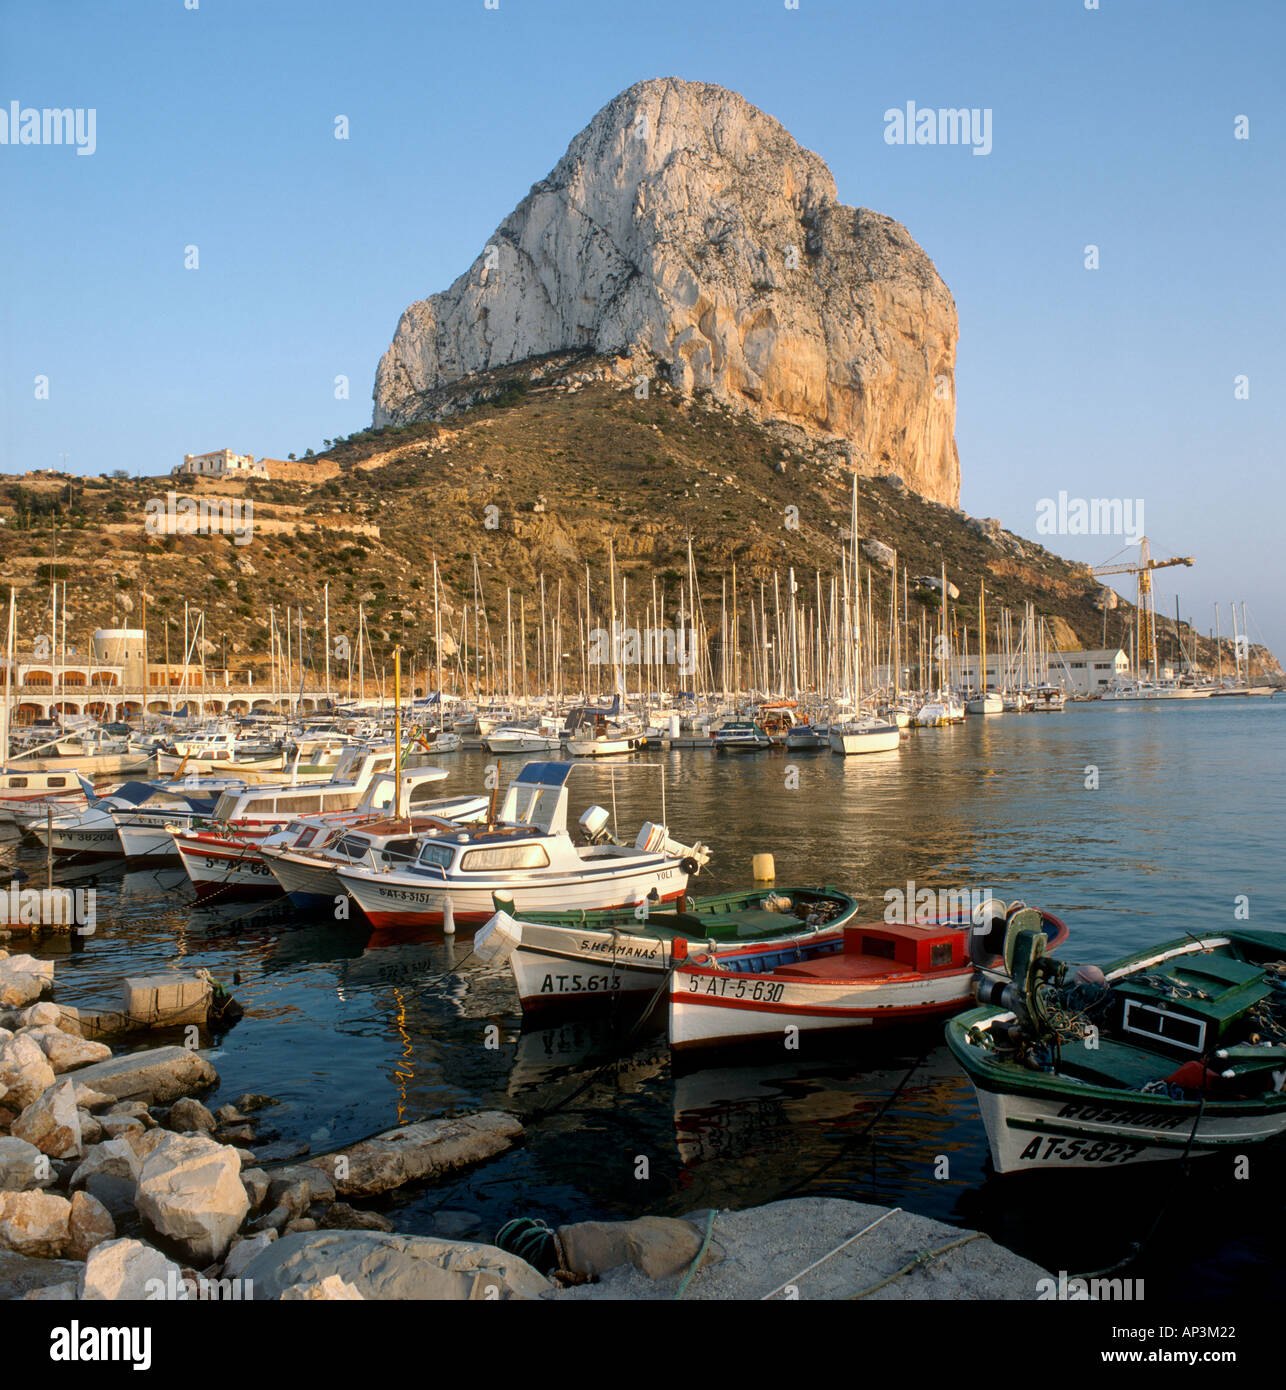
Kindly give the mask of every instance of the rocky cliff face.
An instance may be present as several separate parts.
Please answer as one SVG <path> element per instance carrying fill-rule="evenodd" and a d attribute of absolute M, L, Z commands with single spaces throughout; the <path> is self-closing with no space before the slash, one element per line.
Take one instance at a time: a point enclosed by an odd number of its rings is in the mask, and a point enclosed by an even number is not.
<path fill-rule="evenodd" d="M 851 463 L 861 474 L 898 473 L 912 489 L 938 502 L 959 503 L 959 461 L 954 439 L 954 373 L 957 321 L 953 299 L 928 258 L 901 225 L 878 213 L 841 205 L 825 162 L 799 145 L 779 123 L 730 90 L 665 78 L 636 85 L 610 102 L 574 140 L 556 167 L 504 221 L 469 270 L 448 289 L 408 308 L 378 369 L 374 392 L 376 425 L 432 418 L 436 394 L 468 375 L 567 348 L 615 355 L 622 377 L 662 374 L 685 393 L 702 390 L 766 423 L 778 422 L 847 441 Z"/>

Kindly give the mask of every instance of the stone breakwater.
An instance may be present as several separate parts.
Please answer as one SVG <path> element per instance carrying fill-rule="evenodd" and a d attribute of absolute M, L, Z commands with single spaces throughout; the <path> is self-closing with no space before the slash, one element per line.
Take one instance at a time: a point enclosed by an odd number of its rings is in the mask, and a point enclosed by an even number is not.
<path fill-rule="evenodd" d="M 249 1092 L 212 1110 L 203 1101 L 220 1083 L 214 1067 L 194 1050 L 170 1045 L 114 1055 L 108 1047 L 61 1031 L 57 1006 L 43 998 L 53 984 L 52 963 L 0 951 L 0 1298 L 101 1301 L 179 1299 L 341 1300 L 396 1299 L 670 1298 L 696 1263 L 687 1297 L 759 1298 L 877 1218 L 885 1209 L 828 1199 L 801 1199 L 737 1213 L 563 1225 L 552 1244 L 554 1269 L 542 1270 L 491 1244 L 396 1232 L 388 1217 L 359 1205 L 363 1200 L 491 1158 L 522 1140 L 524 1128 L 507 1113 L 486 1112 L 408 1124 L 321 1156 L 280 1142 L 270 1123 L 275 1099 Z M 844 1297 L 872 1283 L 901 1297 L 1033 1297 L 1042 1271 L 979 1236 L 959 1246 L 959 1231 L 900 1212 L 795 1285 L 793 1297 Z M 907 1259 L 951 1242 L 934 1270 Z"/>

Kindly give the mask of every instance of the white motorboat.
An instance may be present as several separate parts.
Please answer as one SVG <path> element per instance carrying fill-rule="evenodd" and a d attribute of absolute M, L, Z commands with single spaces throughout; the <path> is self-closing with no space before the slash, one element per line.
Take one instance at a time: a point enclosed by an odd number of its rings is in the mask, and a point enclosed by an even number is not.
<path fill-rule="evenodd" d="M 341 882 L 375 927 L 442 925 L 448 902 L 455 922 L 481 924 L 493 916 L 500 898 L 525 911 L 593 910 L 674 900 L 687 891 L 688 880 L 708 861 L 708 853 L 699 843 L 689 846 L 672 840 L 665 826 L 645 822 L 634 845 L 619 844 L 607 830 L 611 817 L 605 809 L 592 805 L 579 820 L 585 843 L 575 844 L 567 827 L 568 803 L 567 779 L 578 765 L 565 762 L 528 763 L 510 785 L 498 821 L 484 826 L 432 829 L 420 839 L 417 859 L 404 868 L 355 866 L 337 869 Z"/>
<path fill-rule="evenodd" d="M 900 747 L 901 732 L 897 724 L 892 722 L 882 722 L 868 716 L 859 720 L 838 724 L 831 724 L 829 732 L 829 744 L 832 752 L 846 756 L 895 751 Z"/>
<path fill-rule="evenodd" d="M 767 749 L 771 747 L 771 739 L 756 721 L 744 719 L 726 721 L 720 728 L 714 731 L 712 740 L 714 749 L 721 752 L 743 752 Z"/>
<path fill-rule="evenodd" d="M 28 827 L 30 833 L 56 855 L 76 855 L 84 857 L 149 857 L 173 854 L 172 839 L 165 825 L 209 816 L 222 793 L 244 787 L 242 783 L 221 779 L 189 779 L 176 783 L 129 781 L 100 796 L 86 780 L 81 780 L 86 806 L 67 810 L 48 819 L 34 818 Z M 128 838 L 122 832 L 122 824 L 129 827 Z"/>
<path fill-rule="evenodd" d="M 561 748 L 560 722 L 551 718 L 543 718 L 533 725 L 513 724 L 499 727 L 482 738 L 483 745 L 490 752 L 497 755 L 510 755 L 522 753 L 557 751 Z"/>
<path fill-rule="evenodd" d="M 1003 697 L 996 691 L 988 691 L 965 702 L 965 708 L 968 715 L 998 715 L 1004 713 L 1005 709 Z"/>

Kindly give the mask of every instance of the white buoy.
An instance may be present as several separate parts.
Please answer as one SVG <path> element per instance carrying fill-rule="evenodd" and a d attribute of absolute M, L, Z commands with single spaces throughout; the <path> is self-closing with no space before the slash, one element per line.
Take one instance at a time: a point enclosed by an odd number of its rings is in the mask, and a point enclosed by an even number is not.
<path fill-rule="evenodd" d="M 752 863 L 752 872 L 754 880 L 758 883 L 771 883 L 775 881 L 775 864 L 773 855 L 769 853 L 758 853 L 753 856 Z"/>
<path fill-rule="evenodd" d="M 443 909 L 443 933 L 449 936 L 455 934 L 454 912 L 452 899 L 449 895 L 444 898 Z"/>

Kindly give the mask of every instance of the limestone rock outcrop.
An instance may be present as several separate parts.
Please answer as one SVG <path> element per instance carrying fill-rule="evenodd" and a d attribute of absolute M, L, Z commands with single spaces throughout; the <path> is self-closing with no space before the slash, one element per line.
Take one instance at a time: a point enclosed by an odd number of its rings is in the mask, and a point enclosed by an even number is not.
<path fill-rule="evenodd" d="M 668 78 L 638 83 L 609 103 L 573 141 L 557 165 L 504 220 L 468 271 L 448 289 L 408 307 L 378 368 L 374 392 L 376 425 L 435 418 L 450 386 L 468 376 L 550 353 L 578 349 L 613 358 L 622 378 L 662 373 L 684 392 L 701 391 L 762 421 L 846 441 L 852 466 L 865 475 L 897 471 L 916 492 L 954 507 L 959 498 L 959 462 L 954 438 L 956 306 L 931 261 L 901 225 L 882 214 L 840 204 L 831 172 L 818 156 L 802 148 L 778 122 L 735 93 L 714 85 Z"/>

